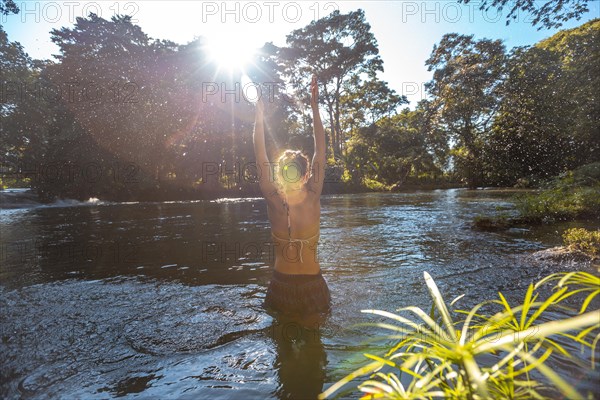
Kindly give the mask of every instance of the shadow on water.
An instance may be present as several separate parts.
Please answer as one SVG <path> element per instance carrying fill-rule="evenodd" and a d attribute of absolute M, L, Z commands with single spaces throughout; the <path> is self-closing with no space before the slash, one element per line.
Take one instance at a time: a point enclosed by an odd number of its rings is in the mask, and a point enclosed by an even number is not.
<path fill-rule="evenodd" d="M 122 397 L 132 393 L 140 393 L 150 387 L 149 383 L 153 380 L 157 378 L 153 373 L 149 375 L 140 377 L 133 377 L 127 378 L 117 383 L 116 387 L 112 391 L 116 397 Z M 102 390 L 98 391 L 102 393 Z"/>
<path fill-rule="evenodd" d="M 322 392 L 325 379 L 325 368 L 327 364 L 327 357 L 323 343 L 319 324 L 311 325 L 283 316 L 278 316 L 269 330 L 276 345 L 276 356 L 274 364 L 280 385 L 274 394 L 276 398 L 285 399 L 316 399 L 317 395 Z"/>

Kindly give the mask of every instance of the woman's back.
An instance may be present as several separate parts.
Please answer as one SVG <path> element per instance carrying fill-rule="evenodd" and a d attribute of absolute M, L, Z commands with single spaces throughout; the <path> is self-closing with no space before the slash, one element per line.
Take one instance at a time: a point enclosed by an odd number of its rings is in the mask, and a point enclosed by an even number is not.
<path fill-rule="evenodd" d="M 320 199 L 306 188 L 297 194 L 288 197 L 287 202 L 284 196 L 273 196 L 272 200 L 268 202 L 268 214 L 271 225 L 273 239 L 275 262 L 274 266 L 277 271 L 290 274 L 317 274 L 320 270 L 317 254 L 317 249 L 320 231 Z"/>

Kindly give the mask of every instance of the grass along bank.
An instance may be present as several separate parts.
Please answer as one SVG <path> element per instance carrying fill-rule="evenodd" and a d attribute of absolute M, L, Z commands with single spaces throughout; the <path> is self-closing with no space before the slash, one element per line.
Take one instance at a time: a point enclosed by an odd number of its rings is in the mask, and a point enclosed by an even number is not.
<path fill-rule="evenodd" d="M 581 228 L 573 228 L 563 232 L 563 242 L 568 251 L 579 251 L 595 259 L 600 257 L 600 230 L 595 231 L 591 231 Z"/>
<path fill-rule="evenodd" d="M 537 193 L 518 195 L 514 198 L 516 207 L 519 214 L 516 218 L 507 215 L 491 216 L 477 216 L 472 224 L 475 229 L 490 231 L 504 230 L 516 225 L 530 225 L 582 219 L 600 219 L 600 163 L 592 163 L 554 178 L 543 185 Z"/>

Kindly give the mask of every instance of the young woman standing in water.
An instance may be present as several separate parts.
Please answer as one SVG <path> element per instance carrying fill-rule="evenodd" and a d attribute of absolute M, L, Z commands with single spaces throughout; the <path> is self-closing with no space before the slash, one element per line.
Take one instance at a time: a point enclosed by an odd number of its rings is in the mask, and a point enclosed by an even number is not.
<path fill-rule="evenodd" d="M 330 308 L 330 294 L 327 284 L 322 275 L 317 257 L 317 247 L 320 231 L 320 197 L 323 185 L 326 159 L 325 136 L 318 108 L 318 89 L 316 76 L 313 76 L 311 84 L 311 103 L 314 125 L 313 130 L 315 152 L 311 163 L 301 151 L 285 150 L 274 165 L 269 163 L 266 151 L 264 133 L 264 104 L 261 98 L 257 103 L 254 136 L 254 147 L 257 165 L 260 172 L 259 185 L 266 200 L 272 235 L 275 243 L 275 261 L 273 277 L 269 285 L 264 305 L 277 311 L 305 316 L 328 312 Z"/>

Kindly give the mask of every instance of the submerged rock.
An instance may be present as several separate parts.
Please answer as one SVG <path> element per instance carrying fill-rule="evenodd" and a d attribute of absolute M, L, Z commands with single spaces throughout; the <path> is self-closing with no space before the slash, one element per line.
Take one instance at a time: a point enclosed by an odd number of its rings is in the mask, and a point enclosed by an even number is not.
<path fill-rule="evenodd" d="M 581 251 L 562 246 L 559 246 L 535 252 L 526 256 L 525 260 L 544 270 L 548 270 L 549 273 L 555 272 L 585 270 L 592 271 L 600 267 L 600 258 L 592 256 Z"/>
<path fill-rule="evenodd" d="M 207 285 L 194 287 L 171 282 L 140 280 L 133 278 L 117 278 L 95 281 L 74 280 L 34 285 L 10 291 L 0 286 L 0 364 L 3 368 L 3 379 L 0 385 L 0 398 L 15 398 L 21 396 L 50 396 L 81 388 L 85 381 L 87 394 L 105 386 L 113 387 L 124 376 L 154 368 L 172 357 L 194 356 L 237 341 L 264 330 L 272 324 L 272 319 L 263 309 L 264 288 L 256 285 Z"/>
<path fill-rule="evenodd" d="M 477 216 L 472 224 L 472 228 L 476 230 L 493 232 L 500 231 L 508 230 L 512 225 L 511 220 L 505 217 L 491 217 Z"/>

